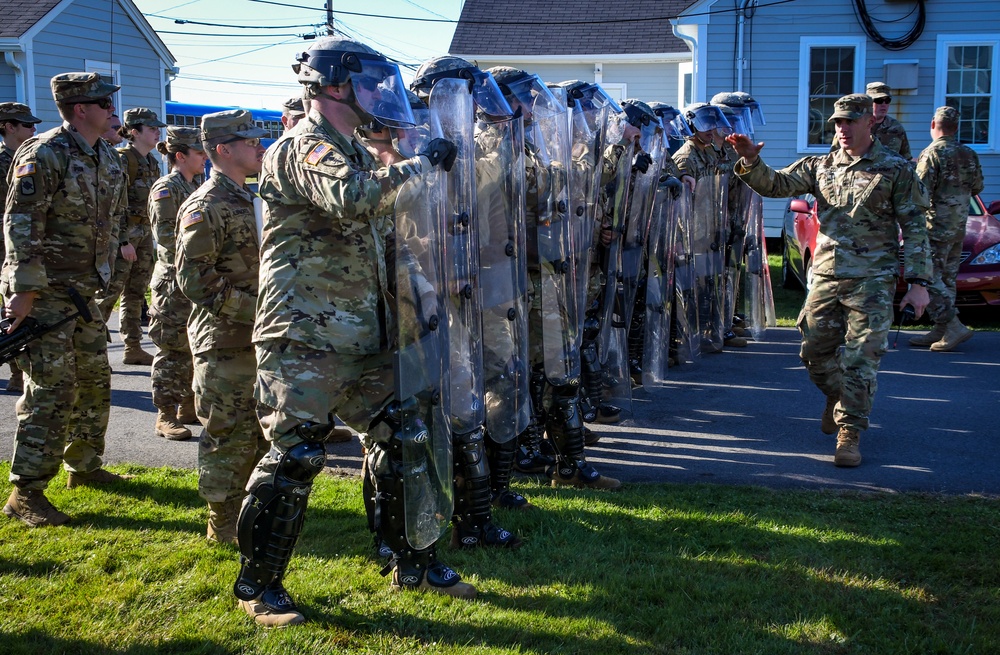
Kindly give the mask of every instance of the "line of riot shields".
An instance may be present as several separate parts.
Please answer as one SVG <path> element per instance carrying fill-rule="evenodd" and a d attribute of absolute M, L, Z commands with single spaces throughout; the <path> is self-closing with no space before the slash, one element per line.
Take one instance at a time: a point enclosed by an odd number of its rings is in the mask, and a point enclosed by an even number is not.
<path fill-rule="evenodd" d="M 424 112 L 416 112 L 418 139 L 446 138 L 457 147 L 455 163 L 447 173 L 435 167 L 406 182 L 396 200 L 394 243 L 396 374 L 407 501 L 407 538 L 416 549 L 429 547 L 442 535 L 454 508 L 452 435 L 483 427 L 495 443 L 509 442 L 525 431 L 531 419 L 529 318 L 532 302 L 541 304 L 541 358 L 545 377 L 552 386 L 578 385 L 583 404 L 609 403 L 630 415 L 634 385 L 650 389 L 665 382 L 671 365 L 694 364 L 705 349 L 721 350 L 728 321 L 741 310 L 752 337 L 760 339 L 774 318 L 759 196 L 723 169 L 699 179 L 695 190 L 670 178 L 671 140 L 684 138 L 677 121 L 649 120 L 629 131 L 629 116 L 596 85 L 550 84 L 548 93 L 535 90 L 530 104 L 504 117 L 478 111 L 466 79 L 436 81 Z M 541 298 L 535 298 L 528 270 L 538 271 Z M 525 179 L 526 157 L 534 161 L 534 179 Z"/>

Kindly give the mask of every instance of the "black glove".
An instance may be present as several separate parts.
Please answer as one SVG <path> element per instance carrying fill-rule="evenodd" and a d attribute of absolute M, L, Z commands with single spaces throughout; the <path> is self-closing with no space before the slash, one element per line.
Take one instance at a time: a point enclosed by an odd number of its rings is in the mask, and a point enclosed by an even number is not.
<path fill-rule="evenodd" d="M 420 154 L 428 158 L 432 166 L 439 166 L 446 171 L 450 171 L 457 157 L 457 149 L 455 145 L 447 139 L 441 138 L 435 138 L 429 142 L 426 150 Z"/>
<path fill-rule="evenodd" d="M 652 163 L 652 157 L 647 153 L 643 152 L 636 155 L 633 165 L 633 170 L 643 174 L 647 173 L 649 168 Z"/>
<path fill-rule="evenodd" d="M 676 200 L 680 195 L 684 184 L 677 178 L 669 175 L 665 175 L 660 178 L 659 186 L 669 191 L 671 198 Z"/>

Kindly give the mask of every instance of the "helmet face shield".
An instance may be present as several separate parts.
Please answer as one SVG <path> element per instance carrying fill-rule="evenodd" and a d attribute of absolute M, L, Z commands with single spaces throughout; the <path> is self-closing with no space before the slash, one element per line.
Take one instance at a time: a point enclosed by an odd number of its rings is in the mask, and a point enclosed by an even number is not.
<path fill-rule="evenodd" d="M 688 123 L 679 112 L 665 125 L 668 138 L 679 140 L 694 136 L 694 135 Z"/>
<path fill-rule="evenodd" d="M 597 108 L 601 108 L 605 106 L 610 106 L 610 112 L 617 113 L 624 111 L 617 101 L 612 97 L 598 84 L 591 84 L 585 93 L 589 95 L 589 99 Z"/>
<path fill-rule="evenodd" d="M 640 146 L 644 152 L 650 153 L 656 140 L 659 139 L 662 132 L 662 127 L 658 119 L 655 120 L 651 119 L 644 122 L 640 128 L 640 137 L 639 142 Z"/>
<path fill-rule="evenodd" d="M 541 80 L 535 75 L 530 75 L 507 85 L 513 99 L 534 115 L 537 114 L 539 118 L 549 117 L 565 111 L 565 105 L 559 101 Z"/>
<path fill-rule="evenodd" d="M 762 108 L 759 102 L 752 100 L 747 103 L 748 110 L 755 124 L 761 126 L 765 126 L 766 122 Z"/>
<path fill-rule="evenodd" d="M 729 122 L 720 108 L 716 106 L 706 105 L 692 111 L 688 118 L 695 130 L 701 132 L 707 132 L 717 130 L 732 130 L 732 126 Z"/>
<path fill-rule="evenodd" d="M 351 72 L 350 80 L 358 105 L 386 125 L 392 127 L 409 127 L 414 125 L 414 118 L 406 94 L 406 88 L 396 64 L 372 57 L 360 56 L 361 72 Z"/>
<path fill-rule="evenodd" d="M 432 138 L 430 126 L 430 109 L 411 109 L 415 123 L 413 127 L 390 128 L 398 152 L 405 158 L 411 158 L 424 151 Z"/>
<path fill-rule="evenodd" d="M 474 100 L 480 111 L 490 116 L 507 118 L 513 115 L 513 111 L 492 75 L 485 72 L 473 72 L 471 90 Z"/>

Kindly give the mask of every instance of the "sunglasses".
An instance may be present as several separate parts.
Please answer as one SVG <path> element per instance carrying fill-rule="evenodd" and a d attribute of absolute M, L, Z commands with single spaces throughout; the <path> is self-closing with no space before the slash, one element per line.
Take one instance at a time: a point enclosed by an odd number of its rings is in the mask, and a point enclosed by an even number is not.
<path fill-rule="evenodd" d="M 260 138 L 253 138 L 235 137 L 222 142 L 222 144 L 230 144 L 242 141 L 245 142 L 252 147 L 257 147 L 261 142 Z"/>
<path fill-rule="evenodd" d="M 105 97 L 98 99 L 94 100 L 82 101 L 75 104 L 87 104 L 98 105 L 102 109 L 109 109 L 113 104 L 113 100 L 109 97 Z"/>
<path fill-rule="evenodd" d="M 875 104 L 890 104 L 892 100 L 890 99 L 892 98 L 879 98 L 873 100 L 874 105 Z"/>
<path fill-rule="evenodd" d="M 26 122 L 18 121 L 14 120 L 9 122 L 11 126 L 19 126 L 26 129 L 30 129 L 35 127 L 35 124 Z"/>

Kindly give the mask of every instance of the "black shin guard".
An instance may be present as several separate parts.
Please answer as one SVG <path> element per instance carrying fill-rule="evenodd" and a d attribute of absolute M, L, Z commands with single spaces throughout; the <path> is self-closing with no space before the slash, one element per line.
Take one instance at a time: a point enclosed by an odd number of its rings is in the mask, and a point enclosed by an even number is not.
<path fill-rule="evenodd" d="M 580 409 L 584 422 L 593 422 L 597 417 L 598 409 L 601 404 L 603 392 L 603 377 L 598 355 L 596 340 L 599 336 L 600 322 L 598 318 L 588 315 L 584 323 L 583 337 L 580 354 L 581 358 L 581 376 L 582 380 Z"/>
<path fill-rule="evenodd" d="M 323 470 L 326 458 L 325 448 L 321 443 L 303 442 L 292 447 L 280 458 L 272 480 L 262 482 L 251 489 L 243 505 L 238 521 L 238 537 L 241 553 L 241 568 L 234 589 L 235 595 L 242 600 L 258 599 L 268 605 L 276 604 L 274 609 L 288 609 L 294 606 L 281 587 L 281 581 L 302 528 L 313 479 Z"/>
<path fill-rule="evenodd" d="M 453 517 L 453 545 L 470 548 L 482 545 L 512 547 L 520 546 L 520 540 L 510 532 L 495 525 L 492 520 L 490 477 L 490 470 L 485 451 L 483 429 L 468 433 L 452 435 L 455 460 L 455 509 Z"/>
<path fill-rule="evenodd" d="M 578 391 L 574 384 L 554 388 L 553 401 L 546 428 L 557 454 L 557 463 L 550 471 L 550 475 L 558 475 L 565 479 L 572 478 L 578 470 L 582 481 L 592 481 L 600 477 L 598 472 L 586 462 L 584 455 L 584 428 L 577 404 Z"/>
<path fill-rule="evenodd" d="M 532 404 L 532 415 L 528 427 L 517 437 L 518 445 L 516 456 L 515 468 L 524 473 L 542 473 L 554 463 L 553 459 L 541 451 L 545 420 L 544 394 L 547 382 L 542 365 L 536 365 L 532 372 L 529 385 Z"/>
<path fill-rule="evenodd" d="M 491 440 L 487 433 L 486 452 L 490 468 L 491 501 L 494 506 L 509 509 L 527 509 L 532 507 L 526 498 L 510 489 L 510 484 L 517 452 L 517 445 L 516 440 L 512 439 L 502 443 L 497 443 Z"/>

